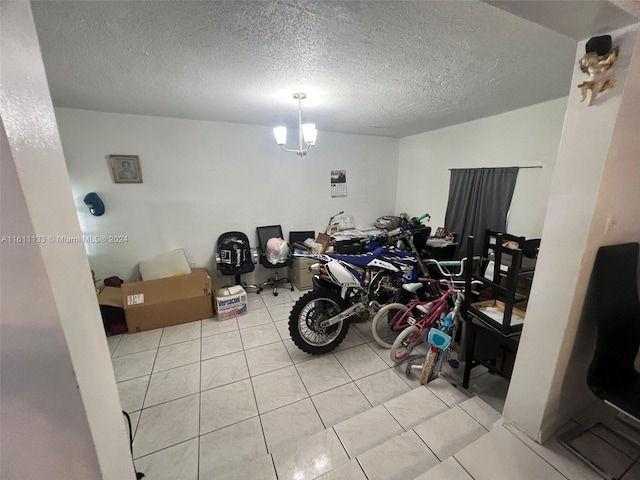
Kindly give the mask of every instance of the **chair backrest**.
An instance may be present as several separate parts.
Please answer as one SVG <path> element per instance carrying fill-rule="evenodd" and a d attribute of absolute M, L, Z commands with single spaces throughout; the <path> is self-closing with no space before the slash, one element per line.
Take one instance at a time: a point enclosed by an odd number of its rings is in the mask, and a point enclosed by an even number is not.
<path fill-rule="evenodd" d="M 426 226 L 426 227 L 417 231 L 413 235 L 413 241 L 414 245 L 418 252 L 423 252 L 421 251 L 427 248 L 427 242 L 430 238 L 431 230 L 432 230 L 430 226 Z"/>
<path fill-rule="evenodd" d="M 270 226 L 262 226 L 256 228 L 260 250 L 265 253 L 267 243 L 270 238 L 282 238 L 284 239 L 281 226 L 279 225 L 274 225 Z"/>
<path fill-rule="evenodd" d="M 311 238 L 315 240 L 315 231 L 289 231 L 289 242 L 290 246 L 297 242 L 303 243 L 306 239 Z"/>
<path fill-rule="evenodd" d="M 618 244 L 599 248 L 595 261 L 592 276 L 592 285 L 595 296 L 595 311 L 597 318 L 597 336 L 596 349 L 587 376 L 587 384 L 598 397 L 601 392 L 612 392 L 629 384 L 636 374 L 634 363 L 640 345 L 640 303 L 638 287 L 638 263 L 640 247 L 639 243 Z"/>
<path fill-rule="evenodd" d="M 248 273 L 255 269 L 251 256 L 249 239 L 244 233 L 236 231 L 222 233 L 218 239 L 216 248 L 221 262 L 219 265 L 220 271 L 223 275 L 234 275 Z"/>

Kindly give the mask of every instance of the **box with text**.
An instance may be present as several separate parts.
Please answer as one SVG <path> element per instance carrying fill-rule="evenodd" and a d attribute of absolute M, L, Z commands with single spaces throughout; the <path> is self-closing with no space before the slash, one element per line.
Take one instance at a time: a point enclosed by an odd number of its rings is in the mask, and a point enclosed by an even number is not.
<path fill-rule="evenodd" d="M 215 291 L 214 299 L 217 315 L 217 319 L 221 321 L 245 314 L 247 313 L 247 295 L 244 289 L 238 286 L 234 287 L 220 289 Z"/>

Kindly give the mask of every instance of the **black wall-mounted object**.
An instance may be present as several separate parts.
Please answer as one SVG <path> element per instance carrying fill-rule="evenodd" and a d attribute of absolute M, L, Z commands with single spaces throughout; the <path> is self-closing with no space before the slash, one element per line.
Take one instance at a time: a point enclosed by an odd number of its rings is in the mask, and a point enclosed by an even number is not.
<path fill-rule="evenodd" d="M 103 202 L 96 192 L 91 192 L 84 197 L 84 203 L 88 205 L 90 213 L 95 216 L 102 216 L 105 212 L 105 207 Z"/>
<path fill-rule="evenodd" d="M 588 40 L 586 44 L 586 53 L 594 52 L 600 55 L 604 55 L 611 51 L 612 45 L 612 39 L 610 35 L 602 35 L 604 36 L 593 37 Z"/>

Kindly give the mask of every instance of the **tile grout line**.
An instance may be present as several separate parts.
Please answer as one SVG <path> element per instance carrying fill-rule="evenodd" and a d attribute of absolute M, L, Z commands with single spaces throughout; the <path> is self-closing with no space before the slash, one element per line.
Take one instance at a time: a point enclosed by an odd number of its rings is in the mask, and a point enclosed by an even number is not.
<path fill-rule="evenodd" d="M 457 458 L 455 458 L 455 454 L 450 457 L 469 475 L 469 477 L 475 480 L 475 476 L 474 478 L 471 474 Z M 457 451 L 456 454 L 458 453 Z"/>
<path fill-rule="evenodd" d="M 271 461 L 273 468 L 273 470 L 277 480 L 279 479 L 279 477 L 275 464 L 275 459 L 273 458 L 273 454 L 269 453 L 270 459 L 271 457 Z"/>
<path fill-rule="evenodd" d="M 199 438 L 198 436 L 195 436 L 170 445 L 164 447 L 136 458 L 135 460 L 139 460 L 169 449 L 176 446 L 186 443 Z"/>
<path fill-rule="evenodd" d="M 201 320 L 200 325 L 200 341 L 199 345 L 200 351 L 200 376 L 199 381 L 198 404 L 198 440 L 197 471 L 197 479 L 200 479 L 200 455 L 201 453 L 200 448 L 201 440 L 200 440 L 202 408 L 202 399 L 201 397 L 202 389 L 202 335 L 203 325 Z"/>
<path fill-rule="evenodd" d="M 140 420 L 142 419 L 142 415 L 145 409 L 144 404 L 145 401 L 148 393 L 151 381 L 153 369 L 154 368 L 159 348 L 159 346 L 156 350 L 156 355 L 154 356 L 154 360 L 149 377 L 149 381 L 146 388 L 141 407 L 136 429 L 136 435 L 137 433 L 137 429 L 140 425 Z M 135 442 L 135 435 L 134 437 L 134 444 Z"/>
<path fill-rule="evenodd" d="M 637 462 L 633 461 L 632 462 L 626 470 L 620 475 L 620 479 L 625 480 L 624 478 L 629 471 L 637 464 L 635 463 Z"/>
<path fill-rule="evenodd" d="M 194 364 L 199 363 L 199 361 L 185 363 L 185 364 L 172 367 L 154 372 L 153 368 L 155 368 L 155 361 L 159 352 L 160 348 L 156 348 L 156 356 L 154 359 L 154 364 L 152 365 L 152 371 L 147 374 L 140 375 L 122 380 L 115 383 L 117 384 L 122 383 L 156 373 L 161 373 Z M 151 349 L 136 353 L 140 353 L 149 352 L 154 349 Z M 125 356 L 120 357 L 115 358 L 124 358 Z M 195 339 L 190 341 L 196 341 Z M 237 353 L 236 351 L 231 353 Z M 134 353 L 130 355 L 135 355 Z M 218 357 L 213 357 L 216 358 Z"/>
<path fill-rule="evenodd" d="M 410 431 L 414 433 L 420 440 L 438 460 L 438 464 L 442 463 L 444 459 L 440 459 L 440 458 L 426 442 L 415 430 L 413 427 Z M 435 466 L 430 468 L 433 468 L 438 465 L 433 465 Z M 453 455 L 450 456 L 453 457 Z M 431 417 L 434 418 L 436 417 Z"/>
<path fill-rule="evenodd" d="M 139 352 L 135 352 L 129 355 L 132 355 L 136 353 L 141 353 L 147 351 L 155 350 L 156 352 L 154 357 L 154 361 L 151 368 L 151 372 L 149 374 L 149 379 L 143 400 L 140 410 L 136 410 L 135 412 L 140 412 L 140 415 L 138 417 L 138 422 L 136 422 L 136 434 L 142 412 L 146 409 L 161 405 L 190 396 L 195 394 L 188 395 L 157 404 L 146 408 L 144 406 L 150 385 L 153 374 L 153 370 L 155 367 L 160 348 L 160 344 L 161 340 L 160 340 L 158 346 L 154 349 L 150 349 Z M 137 458 L 142 458 L 156 453 L 170 448 L 175 446 L 192 440 L 196 438 L 198 439 L 198 476 L 199 474 L 199 467 L 200 445 L 199 439 L 200 437 L 200 421 L 198 421 L 198 436 L 196 437 L 190 438 L 180 442 L 173 444 L 167 446 Z M 202 350 L 201 346 L 202 342 L 202 321 L 200 321 L 201 329 L 200 340 L 200 381 L 202 377 L 201 361 L 202 363 Z M 163 370 L 162 372 L 179 368 L 183 366 L 192 365 L 198 362 L 193 362 L 189 364 L 171 368 L 172 369 Z M 148 375 L 141 375 L 143 376 L 135 377 L 116 383 L 120 383 L 139 378 L 141 378 Z M 169 346 L 190 341 L 194 341 L 198 339 L 194 339 L 183 342 L 178 342 L 175 344 L 167 345 Z M 164 334 L 164 327 L 160 337 L 161 339 Z M 199 410 L 201 407 L 201 401 L 199 401 Z M 118 345 L 122 339 L 122 337 L 119 338 Z M 121 358 L 128 355 L 124 355 L 123 356 L 114 358 Z M 199 398 L 200 396 L 200 392 L 198 392 Z M 113 352 L 117 347 L 116 345 Z M 157 373 L 162 373 L 160 372 L 154 372 Z M 254 418 L 253 416 L 249 418 Z M 254 397 L 255 399 L 255 392 Z M 246 362 L 246 356 L 245 359 Z M 200 411 L 199 414 L 200 417 Z"/>
<path fill-rule="evenodd" d="M 497 428 L 502 428 L 509 433 L 509 435 L 515 438 L 521 443 L 529 450 L 546 463 L 554 470 L 564 478 L 570 480 L 552 464 L 535 450 L 533 449 L 523 440 L 517 435 L 503 425 Z"/>
<path fill-rule="evenodd" d="M 357 463 L 360 468 L 360 469 L 363 473 L 366 479 L 369 480 L 369 477 L 366 472 L 364 468 L 360 462 L 356 457 L 355 459 L 356 463 Z"/>
<path fill-rule="evenodd" d="M 336 429 L 335 430 L 335 425 L 330 426 L 332 427 L 327 428 L 327 430 L 330 428 L 338 439 L 341 445 L 349 460 L 346 463 L 351 460 L 356 458 L 351 456 L 343 441 L 340 437 Z M 324 472 L 327 473 L 329 472 Z"/>
<path fill-rule="evenodd" d="M 269 450 L 263 425 L 259 407 L 258 406 L 257 398 L 248 363 L 248 360 L 246 356 L 246 351 L 244 348 L 244 343 L 241 336 L 240 337 L 241 343 L 243 348 L 242 350 L 246 365 L 250 383 L 254 399 L 254 403 L 256 408 L 257 416 L 259 421 L 262 434 L 262 438 L 264 443 L 264 447 L 267 454 L 271 455 L 273 466 L 274 464 L 274 472 L 276 471 L 275 467 L 275 463 L 273 459 L 273 456 Z M 276 476 L 277 478 L 277 471 Z"/>
<path fill-rule="evenodd" d="M 186 343 L 197 340 L 197 338 L 195 339 L 187 340 L 163 346 L 158 345 L 157 347 L 149 348 L 142 350 L 134 352 L 129 353 L 124 355 L 116 356 L 111 356 L 112 360 L 114 359 L 118 359 L 127 357 L 133 355 L 146 352 L 153 350 L 157 350 L 161 348 L 166 348 Z"/>
<path fill-rule="evenodd" d="M 137 432 L 137 426 L 139 425 L 140 419 L 142 415 L 143 410 L 156 407 L 170 403 L 174 401 L 189 397 L 190 396 L 199 395 L 199 392 L 186 395 L 170 400 L 160 403 L 144 407 L 144 400 L 146 400 L 146 396 L 150 385 L 150 380 L 147 387 L 147 391 L 143 400 L 143 406 L 140 410 L 136 410 L 131 413 L 140 412 L 140 416 L 136 425 L 136 434 Z M 199 437 L 193 437 L 174 444 L 172 444 L 155 451 L 149 453 L 137 458 L 141 458 L 166 449 L 193 439 Z M 141 378 L 140 376 L 135 378 Z"/>
<path fill-rule="evenodd" d="M 256 418 L 260 415 L 258 413 L 247 418 L 240 420 L 234 422 L 229 424 L 222 427 L 217 428 L 213 430 L 205 432 L 200 434 L 199 437 L 206 436 L 213 433 L 218 432 L 221 430 L 237 425 L 240 423 Z M 192 437 L 195 438 L 197 437 Z"/>
<path fill-rule="evenodd" d="M 295 369 L 298 376 L 298 377 L 303 385 L 308 396 L 307 396 L 320 420 L 324 430 L 327 430 L 327 427 L 324 422 L 318 410 L 313 401 L 309 391 L 296 365 L 294 363 L 294 369 Z M 315 432 L 318 433 L 320 432 Z"/>
<path fill-rule="evenodd" d="M 632 464 L 636 462 L 640 456 L 640 444 L 636 444 L 636 443 L 629 440 L 626 442 L 631 443 L 639 449 L 639 452 L 636 457 L 632 457 L 623 451 L 606 438 L 594 431 L 590 428 L 585 433 L 589 432 L 597 437 L 605 443 L 611 447 L 632 460 Z M 605 423 L 602 425 L 606 427 Z"/>
<path fill-rule="evenodd" d="M 452 409 L 458 407 L 463 412 L 471 418 L 478 424 L 487 432 L 489 432 L 489 430 L 477 419 L 469 412 L 464 409 L 461 405 L 467 401 L 467 399 L 459 404 L 458 404 L 450 409 Z"/>
<path fill-rule="evenodd" d="M 202 362 L 223 358 L 232 355 L 242 352 L 245 357 L 246 362 L 246 352 L 248 351 L 243 349 L 236 352 L 232 352 L 216 357 L 207 358 L 199 361 L 187 363 L 183 365 L 179 365 L 175 367 L 168 368 L 168 369 L 155 372 L 153 370 L 155 367 L 155 359 L 154 361 L 154 365 L 152 366 L 152 371 L 148 374 L 142 375 L 135 377 L 130 378 L 116 383 L 122 383 L 148 376 L 150 377 L 154 374 L 158 374 L 167 372 L 199 363 L 200 363 L 200 374 L 202 378 Z M 235 383 L 239 381 L 261 376 L 291 367 L 296 367 L 296 371 L 300 377 L 300 373 L 296 366 L 307 362 L 297 362 L 299 363 L 294 363 L 265 372 L 253 375 L 249 372 L 249 377 L 241 379 L 218 385 L 214 387 L 205 389 L 201 389 L 200 392 L 204 392 Z M 368 378 L 383 372 L 388 369 L 386 369 L 378 372 L 372 373 L 359 378 L 355 380 L 345 371 L 349 376 L 350 380 L 343 384 L 324 390 L 313 395 L 314 396 L 319 395 L 344 386 L 350 384 L 348 383 L 353 383 L 363 395 L 372 407 L 375 407 L 362 391 L 355 382 L 362 379 Z M 193 394 L 188 394 L 169 400 L 152 405 L 149 405 L 149 407 L 153 407 L 171 402 L 171 401 L 176 400 L 187 397 L 195 394 L 191 393 Z M 259 347 L 255 347 L 248 350 L 249 351 L 269 345 L 273 345 L 279 342 L 274 342 L 272 343 L 266 344 Z M 309 398 L 312 398 L 312 395 L 310 395 L 303 380 L 303 385 L 309 394 Z M 325 354 L 316 358 L 324 358 L 324 357 L 333 354 Z M 292 402 L 282 406 L 290 405 L 296 402 Z M 200 351 L 200 355 L 202 358 L 202 348 Z M 393 370 L 392 366 L 387 368 L 390 370 Z M 397 372 L 393 371 L 396 375 L 400 376 Z M 284 341 L 280 340 L 278 341 L 284 344 Z M 336 358 L 339 364 L 341 362 Z M 440 397 L 437 398 L 442 401 Z M 189 341 L 195 341 L 194 339 Z M 151 351 L 150 349 L 145 351 Z M 145 394 L 145 400 L 146 398 L 146 392 Z M 268 411 L 277 410 L 275 409 L 271 410 Z M 157 351 L 160 349 L 156 349 Z M 142 407 L 140 411 L 143 409 Z"/>
<path fill-rule="evenodd" d="M 347 373 L 352 380 L 352 382 L 371 406 L 371 408 L 375 408 L 375 407 L 371 401 L 362 390 L 358 384 L 356 382 L 357 380 L 361 380 L 370 377 L 379 373 L 384 372 L 384 370 L 381 370 L 383 371 L 373 373 L 357 379 L 355 381 L 347 371 Z M 346 369 L 340 360 L 339 360 L 336 355 L 336 358 L 344 370 L 346 371 Z M 391 369 L 391 366 L 387 368 Z M 384 402 L 379 403 L 382 405 L 383 403 Z M 394 419 L 395 421 L 395 417 L 392 416 Z"/>
<path fill-rule="evenodd" d="M 302 382 L 308 395 L 306 398 L 308 398 L 312 399 L 312 396 L 310 394 L 306 384 L 302 380 L 299 370 L 297 366 L 299 364 L 305 363 L 303 362 L 298 362 L 298 364 L 297 364 L 293 362 L 293 358 L 286 347 L 285 345 L 285 350 L 287 351 L 288 355 L 292 362 L 292 365 L 288 365 L 279 369 L 272 370 L 271 372 L 265 372 L 261 374 L 260 375 L 266 374 L 275 371 L 286 368 L 290 366 L 294 366 L 298 375 L 298 376 Z M 249 349 L 248 350 L 244 348 L 244 340 L 243 342 L 242 337 L 240 334 L 241 343 L 243 346 L 242 350 L 245 358 L 245 362 L 249 363 L 248 362 L 246 354 L 246 352 L 255 349 L 268 345 L 272 344 L 276 344 L 278 342 L 274 342 Z M 355 383 L 355 380 L 351 379 L 351 381 L 346 383 L 342 385 L 339 385 L 329 389 L 322 392 L 318 392 L 317 396 L 318 395 L 319 395 L 326 392 L 348 385 L 348 383 Z M 150 375 L 150 376 L 155 373 L 162 373 L 160 372 L 153 372 L 153 368 L 155 368 L 155 363 L 156 363 L 160 348 L 164 348 L 160 346 L 156 348 L 156 355 L 154 358 L 154 364 L 152 367 L 152 371 Z M 202 358 L 202 348 L 200 351 L 200 388 L 202 385 L 202 368 L 201 364 L 204 360 Z M 259 417 L 259 421 L 261 422 L 261 426 L 264 440 L 266 446 L 266 439 L 264 429 L 262 425 L 261 418 L 261 414 L 258 412 L 257 416 Z M 274 461 L 273 456 L 272 454 L 268 454 L 270 455 L 276 476 L 277 476 L 277 470 L 275 470 L 275 465 Z M 379 371 L 381 372 L 375 372 L 366 376 L 361 378 L 366 378 L 377 374 L 385 371 L 386 369 L 384 370 Z M 255 391 L 253 388 L 253 383 L 250 384 L 252 384 L 252 391 L 254 395 L 254 400 L 256 403 L 256 408 L 257 406 L 257 399 L 255 395 Z M 204 337 L 202 335 L 203 324 L 201 322 L 201 335 L 200 340 L 202 346 L 202 341 Z M 287 407 L 286 406 L 297 402 L 292 402 L 277 408 Z M 180 366 L 176 367 L 172 367 L 171 369 L 164 370 L 162 371 L 166 371 L 182 367 Z M 200 423 L 198 429 L 199 427 L 198 437 L 200 437 L 201 436 Z M 259 375 L 253 376 L 250 375 L 249 379 L 252 382 L 252 378 L 259 376 Z M 313 404 L 317 414 L 318 414 L 319 417 L 319 413 L 312 400 L 312 404 Z M 191 341 L 189 340 L 188 340 L 184 342 L 179 342 L 175 344 L 171 344 L 174 345 Z M 184 441 L 177 444 L 171 445 L 172 446 L 178 445 L 180 443 L 184 443 L 185 441 L 192 440 L 190 439 Z M 238 327 L 233 331 L 239 331 L 241 330 L 238 325 Z M 371 403 L 367 397 L 365 395 L 365 398 L 370 405 Z M 212 359 L 216 358 L 220 358 L 226 356 L 226 355 L 222 355 L 224 356 L 216 357 L 212 357 Z M 389 366 L 387 363 L 387 368 L 392 369 L 395 367 Z M 341 439 L 340 441 L 342 446 L 345 451 L 346 451 L 346 449 L 342 443 Z M 399 376 L 401 376 L 399 373 L 394 370 L 394 373 Z M 228 354 L 227 355 L 231 355 L 239 352 L 232 352 Z M 217 388 L 221 386 L 227 385 L 229 384 L 225 384 L 214 387 L 215 388 Z M 359 335 L 356 330 L 354 333 L 359 337 L 361 336 Z M 143 399 L 143 406 L 146 399 L 146 392 L 145 394 L 145 399 Z M 374 353 L 379 357 L 378 353 L 374 349 Z M 147 393 L 150 385 L 150 381 L 147 387 Z M 324 422 L 322 419 L 320 416 L 321 422 L 324 426 Z M 171 447 L 165 447 L 165 448 L 159 450 L 157 451 L 163 450 Z M 339 365 L 343 368 L 342 364 L 338 361 Z M 199 458 L 200 452 L 198 449 L 198 460 Z M 174 400 L 169 400 L 171 401 L 163 402 L 164 403 L 168 403 Z M 225 428 L 231 426 L 229 425 L 220 428 Z M 272 322 L 275 323 L 275 321 L 272 316 Z M 164 335 L 164 330 L 161 336 L 161 337 L 161 339 Z M 362 392 L 356 384 L 356 388 Z M 284 344 L 284 340 L 278 340 L 280 341 Z M 332 425 L 330 428 L 331 428 L 335 431 L 335 430 Z M 397 421 L 393 415 L 391 415 L 394 419 L 395 420 Z M 201 408 L 201 403 L 200 401 L 199 407 Z M 278 410 L 276 409 L 272 409 L 274 410 L 269 410 L 271 411 Z M 184 366 L 189 365 L 191 364 L 187 364 L 185 365 L 181 365 Z M 141 412 L 145 409 L 143 408 L 142 407 Z M 151 455 L 151 453 L 149 454 L 148 454 L 144 456 Z M 348 373 L 346 374 L 350 377 L 351 377 Z M 200 390 L 200 395 L 202 392 L 202 390 Z M 384 403 L 380 403 L 383 405 L 384 407 Z M 329 429 L 325 427 L 325 430 Z M 221 429 L 217 429 L 216 431 L 220 430 Z M 245 420 L 241 420 L 243 421 L 247 420 L 246 418 Z M 138 377 L 133 377 L 136 378 L 140 378 Z M 254 417 L 249 417 L 252 418 L 256 418 Z M 156 453 L 157 452 L 152 452 L 152 453 Z M 230 383 L 234 383 L 236 382 L 232 382 Z M 183 398 L 185 397 L 181 397 L 179 398 Z M 235 423 L 239 423 L 241 422 L 237 422 Z M 222 332 L 225 333 L 227 332 Z M 172 345 L 167 345 L 170 346 Z M 358 346 L 360 345 L 355 345 Z M 348 347 L 351 348 L 353 347 Z M 206 359 L 209 360 L 211 359 Z M 300 401 L 302 400 L 297 400 Z M 157 404 L 160 405 L 162 404 Z M 269 412 L 264 412 L 267 413 Z M 199 445 L 198 448 L 199 450 Z"/>
<path fill-rule="evenodd" d="M 124 334 L 119 334 L 119 338 L 120 337 L 116 343 L 115 347 L 113 348 L 113 352 L 110 352 L 110 358 L 113 358 L 113 354 L 114 354 L 118 346 L 122 340 Z M 108 338 L 112 337 L 115 335 L 111 335 L 106 337 L 108 342 Z"/>
<path fill-rule="evenodd" d="M 371 373 L 358 378 L 359 379 L 354 379 L 352 375 L 348 372 L 346 368 L 337 355 L 335 355 L 335 357 L 338 362 L 352 380 L 354 383 L 358 380 L 369 377 L 376 374 L 381 372 L 385 369 Z M 357 348 L 368 344 L 364 343 L 366 344 L 363 344 L 348 348 L 349 349 L 342 350 L 339 352 L 347 351 L 353 348 Z M 385 363 L 386 368 L 392 368 L 390 367 Z M 384 362 L 381 358 L 380 360 L 384 363 Z M 376 357 L 379 358 L 377 355 L 376 353 Z"/>
<path fill-rule="evenodd" d="M 165 330 L 161 327 L 157 329 L 151 329 L 147 331 L 140 332 L 128 333 L 126 337 L 122 333 L 122 336 L 111 358 L 118 358 L 132 354 L 155 349 L 159 348 L 160 339 L 162 336 L 162 331 L 160 331 L 158 336 L 157 343 L 154 341 L 146 341 L 146 343 L 152 344 L 156 343 L 156 347 L 146 348 L 142 348 L 141 350 L 127 353 L 123 355 L 116 355 L 117 351 L 126 339 L 127 338 L 126 342 L 134 342 L 141 341 L 144 345 L 146 340 L 139 340 L 144 337 L 153 339 L 153 337 L 158 333 L 158 330 Z M 154 336 L 150 336 L 153 332 Z M 128 347 L 123 347 L 124 350 Z"/>

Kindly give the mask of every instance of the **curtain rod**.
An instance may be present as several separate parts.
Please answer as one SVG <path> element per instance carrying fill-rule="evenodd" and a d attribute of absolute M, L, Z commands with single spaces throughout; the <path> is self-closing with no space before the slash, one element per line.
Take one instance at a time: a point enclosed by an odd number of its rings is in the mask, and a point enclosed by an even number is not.
<path fill-rule="evenodd" d="M 471 169 L 492 168 L 510 168 L 529 169 L 533 169 L 544 168 L 542 167 L 544 166 L 541 165 L 537 166 L 527 166 L 507 167 L 468 167 L 450 168 L 448 169 L 449 171 L 456 170 Z"/>

